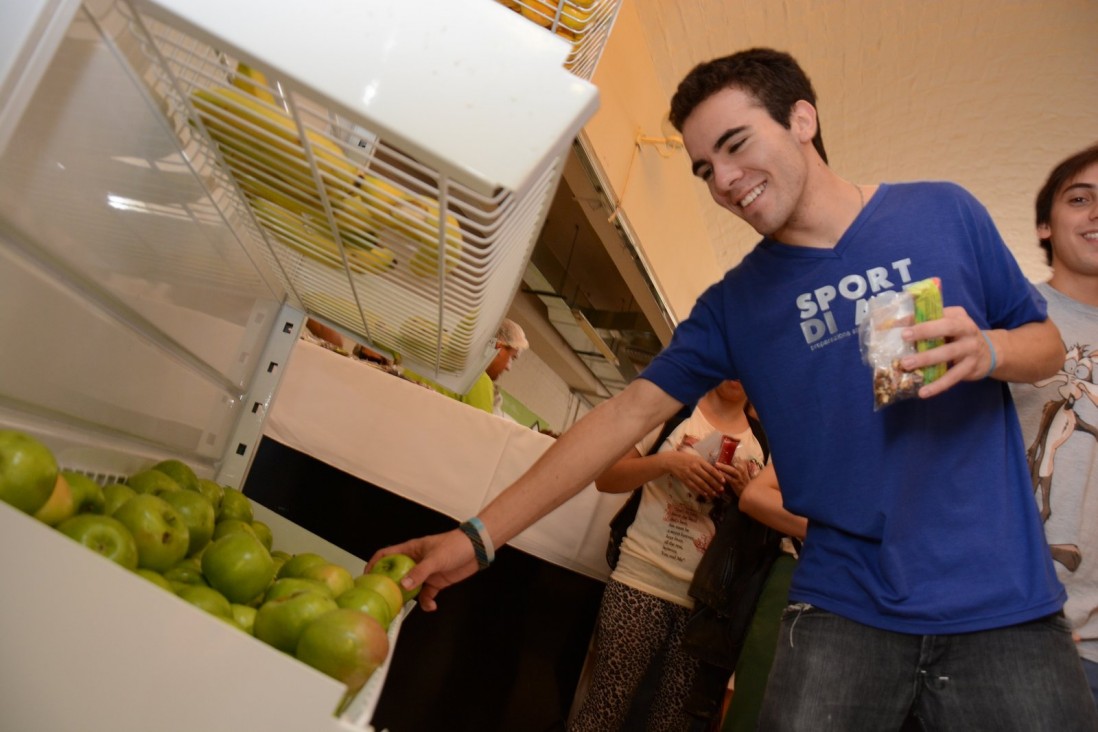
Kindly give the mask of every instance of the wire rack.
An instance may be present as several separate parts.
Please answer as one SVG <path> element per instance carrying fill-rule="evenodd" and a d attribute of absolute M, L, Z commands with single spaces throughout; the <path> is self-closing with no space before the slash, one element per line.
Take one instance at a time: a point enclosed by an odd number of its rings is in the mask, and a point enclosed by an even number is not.
<path fill-rule="evenodd" d="M 348 330 L 368 345 L 396 356 L 407 366 L 449 388 L 464 392 L 487 362 L 495 329 L 516 289 L 560 177 L 564 151 L 550 160 L 522 191 L 497 189 L 488 195 L 474 190 L 400 149 L 368 126 L 368 121 L 348 119 L 260 63 L 236 57 L 163 22 L 137 14 L 130 5 L 119 5 L 141 52 L 142 79 L 164 111 L 198 177 L 211 183 L 211 196 L 254 259 L 262 260 L 302 309 Z"/>
<path fill-rule="evenodd" d="M 554 2 L 543 0 L 496 0 L 501 4 L 540 26 L 547 29 L 569 41 L 571 48 L 564 66 L 580 78 L 591 79 L 603 51 L 621 4 L 621 0 L 558 0 Z"/>

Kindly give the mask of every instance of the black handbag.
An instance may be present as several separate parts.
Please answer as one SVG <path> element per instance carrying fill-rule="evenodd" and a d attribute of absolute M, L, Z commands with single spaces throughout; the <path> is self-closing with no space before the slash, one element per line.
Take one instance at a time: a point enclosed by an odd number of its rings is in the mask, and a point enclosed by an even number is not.
<path fill-rule="evenodd" d="M 610 521 L 609 525 L 610 529 L 606 553 L 606 560 L 609 567 L 614 570 L 620 556 L 620 546 L 629 528 L 634 521 L 641 501 L 642 487 L 638 487 L 633 490 L 630 496 Z M 685 406 L 665 423 L 657 439 L 653 444 L 646 456 L 655 454 L 679 424 L 692 414 L 694 406 Z"/>

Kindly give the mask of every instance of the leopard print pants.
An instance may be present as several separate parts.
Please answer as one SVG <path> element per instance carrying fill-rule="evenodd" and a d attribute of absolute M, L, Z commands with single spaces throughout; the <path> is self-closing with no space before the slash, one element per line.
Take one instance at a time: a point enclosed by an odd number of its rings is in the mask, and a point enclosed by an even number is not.
<path fill-rule="evenodd" d="M 647 729 L 651 732 L 681 732 L 689 727 L 691 719 L 683 710 L 683 703 L 689 693 L 697 668 L 697 661 L 682 650 L 681 641 L 690 610 L 611 579 L 607 582 L 598 616 L 595 641 L 595 659 L 590 686 L 581 706 L 569 728 L 569 732 L 617 732 L 622 729 L 637 690 L 649 668 L 655 668 L 660 675 L 656 693 L 650 700 L 637 700 L 647 708 Z"/>

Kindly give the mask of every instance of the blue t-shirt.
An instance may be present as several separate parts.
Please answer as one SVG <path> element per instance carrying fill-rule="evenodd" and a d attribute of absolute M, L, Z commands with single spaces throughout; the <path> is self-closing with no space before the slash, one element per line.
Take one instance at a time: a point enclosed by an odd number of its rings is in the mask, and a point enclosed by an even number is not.
<path fill-rule="evenodd" d="M 869 296 L 929 277 L 940 277 L 945 306 L 962 306 L 981 328 L 1012 328 L 1046 318 L 1045 301 L 1026 280 L 983 207 L 963 189 L 947 182 L 882 185 L 834 248 L 804 248 L 764 239 L 745 259 L 703 294 L 668 346 L 641 375 L 678 400 L 690 404 L 723 379 L 740 379 L 766 427 L 786 508 L 809 519 L 809 530 L 789 596 L 870 626 L 915 634 L 959 633 L 1012 625 L 1059 611 L 1066 597 L 1053 568 L 1033 500 L 1018 420 L 1005 383 L 994 380 L 964 382 L 932 400 L 909 399 L 874 412 L 871 370 L 862 361 L 856 327 Z"/>

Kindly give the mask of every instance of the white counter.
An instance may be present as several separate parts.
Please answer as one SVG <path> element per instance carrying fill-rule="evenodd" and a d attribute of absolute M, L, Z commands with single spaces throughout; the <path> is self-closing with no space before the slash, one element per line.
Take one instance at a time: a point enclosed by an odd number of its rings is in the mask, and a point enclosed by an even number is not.
<path fill-rule="evenodd" d="M 527 469 L 553 442 L 552 438 L 464 404 L 304 340 L 299 341 L 290 358 L 265 425 L 264 435 L 339 469 L 460 521 L 473 515 Z M 592 485 L 513 539 L 510 545 L 550 562 L 603 580 L 610 574 L 604 557 L 609 521 L 628 494 L 599 494 Z"/>

